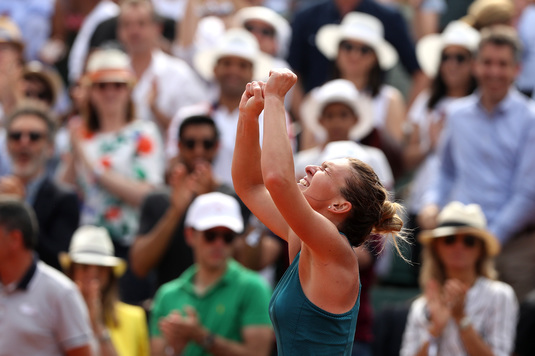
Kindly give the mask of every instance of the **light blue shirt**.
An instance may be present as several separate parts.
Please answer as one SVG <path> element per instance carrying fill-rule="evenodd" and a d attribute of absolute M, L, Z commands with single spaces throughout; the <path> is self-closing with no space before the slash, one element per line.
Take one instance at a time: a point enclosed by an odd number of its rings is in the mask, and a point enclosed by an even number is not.
<path fill-rule="evenodd" d="M 516 85 L 522 90 L 535 90 L 535 31 L 533 25 L 535 22 L 535 4 L 530 4 L 521 13 L 517 26 L 518 34 L 523 46 L 523 54 L 522 58 L 521 71 L 517 78 Z"/>
<path fill-rule="evenodd" d="M 502 244 L 518 232 L 535 223 L 535 102 L 526 98 L 515 89 L 511 89 L 508 94 L 492 113 L 487 112 L 480 103 L 480 94 L 476 93 L 454 104 L 447 119 L 439 149 L 440 167 L 439 172 L 427 200 L 442 206 L 451 201 L 457 200 L 466 204 L 475 203 L 481 206 L 487 218 L 490 231 L 495 234 Z"/>

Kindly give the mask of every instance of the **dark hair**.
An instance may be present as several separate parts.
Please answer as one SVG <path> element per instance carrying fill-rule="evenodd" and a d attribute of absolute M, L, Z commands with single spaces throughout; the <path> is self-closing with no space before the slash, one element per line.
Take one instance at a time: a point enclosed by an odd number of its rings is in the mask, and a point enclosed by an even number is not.
<path fill-rule="evenodd" d="M 430 93 L 430 97 L 427 104 L 427 108 L 430 110 L 433 110 L 439 101 L 447 95 L 447 88 L 443 78 L 440 69 L 436 75 L 431 84 Z M 465 94 L 468 95 L 472 93 L 477 87 L 477 82 L 473 74 L 471 72 L 470 77 L 470 81 L 468 89 Z"/>
<path fill-rule="evenodd" d="M 195 126 L 208 125 L 212 127 L 214 132 L 214 137 L 216 141 L 219 141 L 220 134 L 214 121 L 210 116 L 206 115 L 196 115 L 185 118 L 182 122 L 179 128 L 178 133 L 178 142 L 183 138 L 184 131 L 190 126 Z"/>
<path fill-rule="evenodd" d="M 51 113 L 45 108 L 43 104 L 31 100 L 24 102 L 13 111 L 7 118 L 5 127 L 9 129 L 12 124 L 18 117 L 26 115 L 30 116 L 34 116 L 42 120 L 46 124 L 48 132 L 48 140 L 53 143 L 56 127 L 56 123 Z"/>
<path fill-rule="evenodd" d="M 515 29 L 509 26 L 505 25 L 495 25 L 490 27 L 486 27 L 481 30 L 481 39 L 479 43 L 478 50 L 479 52 L 485 45 L 492 44 L 498 46 L 506 46 L 510 47 L 513 53 L 514 58 L 517 63 L 521 62 L 522 58 L 522 50 L 523 52 L 522 44 Z"/>
<path fill-rule="evenodd" d="M 340 231 L 346 235 L 351 245 L 358 246 L 365 242 L 369 237 L 371 233 L 386 234 L 394 234 L 401 231 L 404 223 L 396 213 L 402 209 L 400 205 L 389 201 L 388 198 L 388 193 L 371 167 L 359 160 L 352 158 L 348 158 L 352 169 L 352 175 L 346 179 L 346 186 L 341 189 L 342 196 L 350 202 L 352 206 L 350 214 L 342 224 L 338 227 Z"/>
<path fill-rule="evenodd" d="M 163 18 L 157 14 L 155 10 L 154 11 L 154 6 L 150 0 L 122 0 L 120 3 L 121 14 L 124 10 L 124 8 L 129 7 L 133 7 L 144 6 L 148 7 L 150 12 L 151 18 L 152 19 L 154 23 L 159 23 L 163 22 Z M 120 15 L 119 18 L 120 20 Z"/>
<path fill-rule="evenodd" d="M 15 230 L 20 231 L 23 237 L 24 246 L 29 250 L 33 250 L 36 246 L 37 242 L 38 226 L 37 220 L 34 212 L 31 206 L 18 198 L 11 196 L 0 196 L 0 226 L 9 232 Z"/>
<path fill-rule="evenodd" d="M 88 130 L 91 132 L 98 132 L 101 127 L 100 123 L 96 109 L 92 103 L 89 97 L 86 102 L 86 107 L 84 111 L 83 109 L 83 114 L 84 120 Z M 126 122 L 131 122 L 134 120 L 136 113 L 134 103 L 130 93 L 127 104 Z"/>

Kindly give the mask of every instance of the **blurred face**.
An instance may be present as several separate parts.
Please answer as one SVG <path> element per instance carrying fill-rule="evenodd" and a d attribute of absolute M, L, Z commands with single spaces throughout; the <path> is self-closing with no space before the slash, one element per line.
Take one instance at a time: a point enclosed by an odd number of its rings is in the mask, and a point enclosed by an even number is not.
<path fill-rule="evenodd" d="M 117 33 L 119 39 L 124 46 L 127 52 L 131 55 L 150 52 L 154 47 L 156 45 L 159 34 L 159 27 L 154 21 L 151 11 L 151 6 L 139 5 L 123 6 L 119 17 Z"/>
<path fill-rule="evenodd" d="M 33 115 L 21 115 L 13 121 L 7 131 L 7 146 L 8 152 L 12 160 L 12 168 L 14 174 L 24 180 L 30 180 L 35 178 L 44 171 L 47 160 L 50 156 L 52 149 L 52 145 L 48 138 L 48 128 L 45 122 L 40 118 Z"/>
<path fill-rule="evenodd" d="M 214 69 L 215 79 L 219 84 L 223 95 L 234 96 L 241 96 L 247 83 L 253 80 L 253 64 L 249 61 L 240 57 L 223 57 L 218 60 Z"/>
<path fill-rule="evenodd" d="M 351 168 L 348 159 L 335 159 L 337 160 L 327 161 L 320 166 L 307 166 L 305 170 L 306 176 L 299 181 L 298 185 L 303 194 L 311 206 L 316 210 L 323 208 L 332 201 L 341 197 L 340 189 L 346 185 L 346 179 L 351 173 Z"/>
<path fill-rule="evenodd" d="M 123 111 L 128 104 L 128 101 L 130 97 L 130 90 L 128 87 L 127 83 L 115 82 L 97 82 L 92 84 L 89 93 L 91 102 L 99 113 L 111 113 Z"/>
<path fill-rule="evenodd" d="M 80 264 L 74 263 L 72 267 L 72 278 L 80 287 L 83 291 L 88 289 L 92 282 L 93 283 L 97 282 L 99 286 L 101 292 L 110 282 L 112 270 L 112 267 L 94 265 Z"/>
<path fill-rule="evenodd" d="M 262 52 L 275 56 L 277 53 L 278 48 L 275 36 L 276 32 L 274 27 L 267 23 L 263 21 L 259 20 L 248 20 L 244 25 L 245 29 L 252 33 L 257 39 L 260 48 Z"/>
<path fill-rule="evenodd" d="M 52 104 L 52 94 L 47 88 L 45 84 L 41 81 L 37 79 L 29 77 L 31 78 L 25 78 L 22 82 L 22 92 L 24 97 L 33 100 L 38 100 L 46 105 L 50 108 Z"/>
<path fill-rule="evenodd" d="M 519 70 L 519 66 L 515 59 L 512 48 L 506 45 L 498 45 L 487 42 L 480 50 L 476 58 L 474 68 L 474 73 L 479 85 L 481 91 L 482 97 L 494 102 L 499 102 L 505 97 Z"/>
<path fill-rule="evenodd" d="M 178 144 L 181 158 L 183 163 L 187 166 L 188 171 L 192 172 L 197 163 L 204 162 L 212 163 L 217 152 L 218 144 L 214 130 L 214 129 L 211 125 L 203 124 L 198 125 L 190 125 L 185 128 Z"/>
<path fill-rule="evenodd" d="M 216 227 L 205 231 L 198 231 L 191 229 L 189 229 L 191 236 L 191 245 L 194 251 L 196 262 L 203 267 L 212 270 L 221 270 L 226 268 L 227 260 L 232 256 L 233 250 L 233 244 L 236 234 L 231 230 L 225 227 Z"/>
<path fill-rule="evenodd" d="M 475 270 L 477 260 L 481 257 L 483 245 L 482 240 L 475 236 L 463 234 L 457 234 L 457 235 L 442 237 L 436 242 L 436 249 L 439 259 L 441 260 L 447 271 L 466 271 Z"/>
<path fill-rule="evenodd" d="M 0 43 L 0 89 L 10 89 L 2 86 L 9 85 L 14 85 L 17 80 L 21 77 L 22 73 L 21 56 L 22 56 L 20 51 L 15 45 L 8 43 Z"/>
<path fill-rule="evenodd" d="M 331 103 L 325 107 L 319 121 L 322 126 L 327 130 L 328 142 L 335 141 L 348 140 L 349 136 L 349 132 L 353 126 L 358 122 L 358 118 L 350 107 L 342 103 Z"/>
<path fill-rule="evenodd" d="M 440 72 L 447 88 L 457 88 L 469 85 L 470 81 L 473 62 L 472 57 L 469 51 L 463 47 L 459 46 L 448 46 L 443 50 L 440 67 Z"/>
<path fill-rule="evenodd" d="M 344 40 L 340 42 L 336 63 L 341 73 L 342 77 L 347 78 L 351 78 L 357 76 L 363 76 L 369 73 L 377 62 L 377 57 L 372 47 L 362 42 L 354 40 Z"/>

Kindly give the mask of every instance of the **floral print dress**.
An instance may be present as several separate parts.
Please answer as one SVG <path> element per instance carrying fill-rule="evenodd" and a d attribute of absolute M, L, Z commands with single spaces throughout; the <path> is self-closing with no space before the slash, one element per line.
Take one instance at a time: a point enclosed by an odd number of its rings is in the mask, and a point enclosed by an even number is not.
<path fill-rule="evenodd" d="M 100 170 L 110 170 L 126 178 L 149 183 L 155 186 L 163 182 L 165 160 L 164 160 L 163 145 L 159 131 L 153 122 L 137 120 L 128 124 L 119 131 L 110 133 L 92 133 L 86 132 L 83 136 L 82 146 L 90 162 L 98 165 Z M 109 192 L 101 186 L 93 179 L 91 174 L 87 174 L 77 167 L 77 179 L 84 196 L 81 218 L 81 223 L 101 226 L 107 228 L 113 240 L 125 246 L 129 246 L 132 242 L 138 228 L 139 216 L 139 210 Z"/>

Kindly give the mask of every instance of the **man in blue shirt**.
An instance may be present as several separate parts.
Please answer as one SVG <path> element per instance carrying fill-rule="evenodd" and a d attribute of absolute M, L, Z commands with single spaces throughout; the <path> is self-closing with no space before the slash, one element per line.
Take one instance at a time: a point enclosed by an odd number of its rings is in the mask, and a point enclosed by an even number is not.
<path fill-rule="evenodd" d="M 515 31 L 511 27 L 500 26 L 483 30 L 478 53 L 475 61 L 474 72 L 479 85 L 479 91 L 455 104 L 447 118 L 439 150 L 441 165 L 437 180 L 426 198 L 428 204 L 420 212 L 419 220 L 422 228 L 429 228 L 436 225 L 436 216 L 440 207 L 453 200 L 481 205 L 489 224 L 489 229 L 499 240 L 503 249 L 498 257 L 497 264 L 501 279 L 512 285 L 520 301 L 535 285 L 533 274 L 535 267 L 535 183 L 535 103 L 521 95 L 512 85 L 519 70 L 520 43 Z"/>

